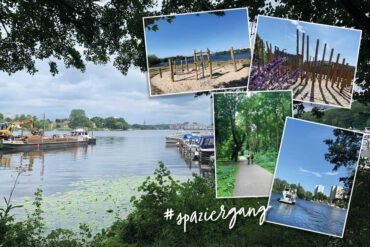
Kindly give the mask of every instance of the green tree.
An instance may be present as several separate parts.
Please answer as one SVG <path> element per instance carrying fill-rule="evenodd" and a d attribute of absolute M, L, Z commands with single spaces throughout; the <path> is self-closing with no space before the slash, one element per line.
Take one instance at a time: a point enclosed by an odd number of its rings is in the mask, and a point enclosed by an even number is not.
<path fill-rule="evenodd" d="M 70 122 L 70 125 L 68 125 L 72 128 L 83 127 L 91 128 L 92 126 L 92 124 L 88 117 L 85 115 L 85 111 L 81 109 L 73 109 L 70 114 L 69 118 Z"/>
<path fill-rule="evenodd" d="M 301 187 L 300 183 L 298 183 L 297 190 L 297 194 L 298 198 L 305 198 L 306 194 L 306 192 L 302 186 Z"/>
<path fill-rule="evenodd" d="M 289 188 L 289 185 L 287 181 L 285 180 L 283 180 L 276 178 L 274 180 L 273 188 L 273 192 L 277 193 L 281 193 L 285 188 Z"/>
<path fill-rule="evenodd" d="M 308 191 L 306 191 L 305 194 L 305 196 L 304 196 L 306 200 L 312 200 L 313 199 L 313 195 L 312 192 Z"/>
<path fill-rule="evenodd" d="M 161 63 L 161 59 L 159 59 L 156 55 L 152 54 L 150 55 L 148 55 L 148 61 L 149 67 L 154 66 L 152 65 L 156 65 L 160 63 Z"/>
<path fill-rule="evenodd" d="M 94 122 L 97 128 L 104 128 L 105 126 L 105 122 L 104 118 L 98 117 L 97 116 L 90 119 L 92 120 L 90 121 Z"/>
<path fill-rule="evenodd" d="M 4 116 L 1 112 L 0 114 L 0 121 L 3 121 L 4 120 Z"/>

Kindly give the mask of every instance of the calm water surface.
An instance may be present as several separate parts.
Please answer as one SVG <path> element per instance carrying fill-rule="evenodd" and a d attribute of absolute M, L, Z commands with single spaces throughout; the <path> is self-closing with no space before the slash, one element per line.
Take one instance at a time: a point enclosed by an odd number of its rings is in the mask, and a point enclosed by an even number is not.
<path fill-rule="evenodd" d="M 72 183 L 87 180 L 110 179 L 121 178 L 133 176 L 147 176 L 153 174 L 154 169 L 158 167 L 158 162 L 162 160 L 170 170 L 172 175 L 185 176 L 191 177 L 192 173 L 199 173 L 198 166 L 189 167 L 181 157 L 175 146 L 166 146 L 165 141 L 165 136 L 174 133 L 174 131 L 164 130 L 140 130 L 138 131 L 104 131 L 94 132 L 94 135 L 97 139 L 97 144 L 93 146 L 73 148 L 58 150 L 38 151 L 7 154 L 0 154 L 0 193 L 1 197 L 8 195 L 10 191 L 17 174 L 16 169 L 20 164 L 27 169 L 27 172 L 23 173 L 20 178 L 13 198 L 16 200 L 23 197 L 32 197 L 37 188 L 43 188 L 43 195 L 48 195 L 67 191 L 71 189 L 68 185 Z M 59 132 L 50 132 L 48 135 Z"/>
<path fill-rule="evenodd" d="M 347 210 L 331 207 L 327 205 L 309 201 L 298 199 L 295 205 L 289 205 L 278 201 L 280 194 L 272 193 L 269 205 L 273 207 L 268 211 L 267 220 L 273 222 L 306 229 L 325 233 L 333 235 L 341 236 L 343 229 L 347 212 Z"/>

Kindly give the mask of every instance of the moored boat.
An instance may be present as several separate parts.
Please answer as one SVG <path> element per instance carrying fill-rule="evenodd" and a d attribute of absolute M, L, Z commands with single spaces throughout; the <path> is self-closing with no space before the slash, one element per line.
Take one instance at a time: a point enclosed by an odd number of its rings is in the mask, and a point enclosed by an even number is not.
<path fill-rule="evenodd" d="M 84 146 L 88 145 L 88 139 L 83 137 L 63 137 L 53 136 L 52 138 L 41 136 L 27 136 L 25 137 L 17 138 L 6 140 L 2 140 L 1 149 L 5 151 L 24 151 L 41 150 L 61 148 Z"/>
<path fill-rule="evenodd" d="M 73 130 L 70 135 L 72 137 L 82 137 L 87 139 L 89 145 L 90 144 L 96 144 L 96 137 L 95 139 L 92 135 L 91 137 L 86 130 L 82 128 L 78 128 L 78 129 Z"/>

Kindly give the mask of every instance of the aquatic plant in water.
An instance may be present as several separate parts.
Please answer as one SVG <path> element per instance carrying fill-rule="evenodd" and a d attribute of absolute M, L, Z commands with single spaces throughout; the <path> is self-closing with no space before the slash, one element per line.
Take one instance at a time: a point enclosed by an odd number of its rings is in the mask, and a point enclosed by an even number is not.
<path fill-rule="evenodd" d="M 284 57 L 277 57 L 263 67 L 259 67 L 253 68 L 250 75 L 249 88 L 251 90 L 255 90 L 278 89 L 287 89 L 293 85 L 298 79 L 301 74 L 300 68 L 293 71 L 293 72 L 288 70 L 284 71 L 279 69 L 288 59 Z"/>

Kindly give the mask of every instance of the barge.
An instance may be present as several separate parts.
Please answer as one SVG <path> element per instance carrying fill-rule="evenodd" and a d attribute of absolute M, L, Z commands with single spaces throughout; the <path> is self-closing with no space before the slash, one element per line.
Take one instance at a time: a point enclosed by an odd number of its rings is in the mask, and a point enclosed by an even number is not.
<path fill-rule="evenodd" d="M 87 146 L 89 142 L 88 138 L 83 137 L 79 136 L 75 137 L 61 137 L 53 136 L 52 138 L 39 136 L 31 136 L 29 137 L 17 138 L 6 140 L 1 140 L 0 146 L 0 150 L 9 151 L 27 151 L 40 150 L 55 149 L 72 147 Z"/>

